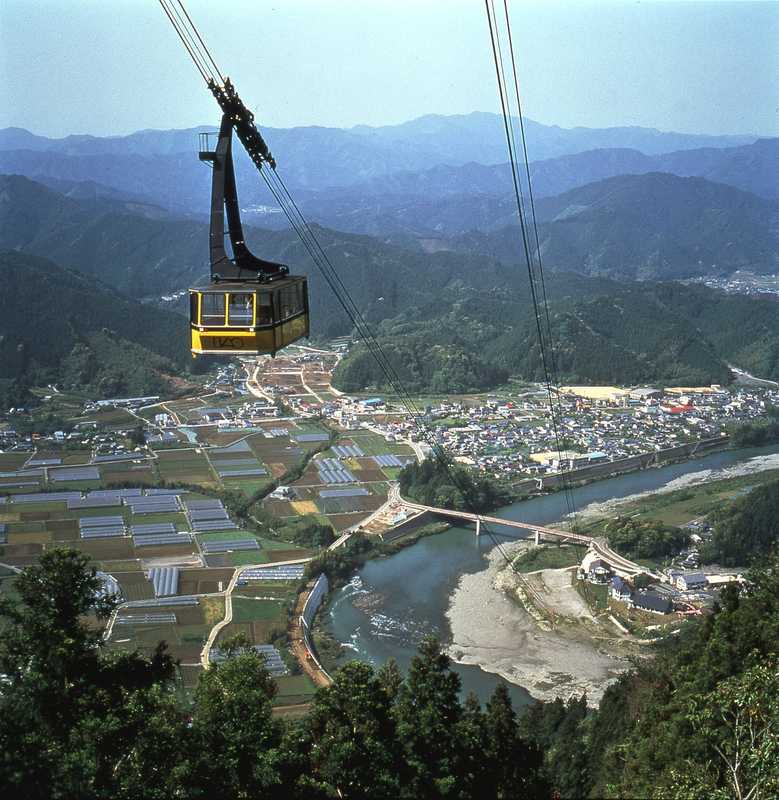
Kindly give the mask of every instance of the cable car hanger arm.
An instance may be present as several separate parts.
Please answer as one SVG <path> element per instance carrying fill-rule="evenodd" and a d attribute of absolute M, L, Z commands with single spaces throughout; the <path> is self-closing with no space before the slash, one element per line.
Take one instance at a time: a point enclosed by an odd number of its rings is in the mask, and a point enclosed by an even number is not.
<path fill-rule="evenodd" d="M 235 126 L 234 115 L 224 112 L 222 119 L 216 149 L 212 151 L 201 144 L 199 156 L 202 161 L 211 162 L 213 166 L 210 217 L 210 256 L 212 281 L 233 280 L 268 281 L 288 275 L 289 269 L 285 265 L 259 258 L 251 253 L 245 242 L 240 213 L 232 154 L 232 134 Z M 230 238 L 233 257 L 229 257 L 225 248 L 225 236 Z M 203 135 L 200 142 L 207 141 L 207 135 Z M 227 231 L 225 231 L 225 216 L 227 220 Z"/>

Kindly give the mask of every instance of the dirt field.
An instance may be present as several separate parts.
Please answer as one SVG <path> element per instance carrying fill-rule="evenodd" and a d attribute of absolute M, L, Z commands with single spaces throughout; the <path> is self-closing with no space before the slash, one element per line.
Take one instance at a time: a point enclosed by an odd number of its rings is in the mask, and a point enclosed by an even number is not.
<path fill-rule="evenodd" d="M 124 573 L 116 572 L 112 573 L 117 580 L 124 596 L 126 600 L 139 600 L 150 599 L 154 597 L 153 587 L 141 571 L 135 571 Z"/>
<path fill-rule="evenodd" d="M 212 593 L 222 591 L 226 588 L 233 574 L 233 569 L 216 569 L 200 568 L 202 569 L 182 570 L 179 579 L 179 595 Z"/>

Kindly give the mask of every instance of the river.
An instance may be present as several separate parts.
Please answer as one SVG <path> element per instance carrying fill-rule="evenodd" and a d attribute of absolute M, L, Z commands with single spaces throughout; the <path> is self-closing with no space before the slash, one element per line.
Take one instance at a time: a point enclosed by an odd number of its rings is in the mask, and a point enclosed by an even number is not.
<path fill-rule="evenodd" d="M 324 617 L 330 632 L 351 651 L 348 656 L 380 665 L 393 656 L 405 670 L 423 636 L 433 633 L 454 650 L 464 638 L 478 639 L 478 657 L 463 658 L 476 663 L 454 663 L 453 668 L 460 675 L 464 693 L 472 691 L 484 702 L 499 681 L 507 685 L 515 707 L 526 705 L 532 697 L 520 684 L 523 670 L 512 670 L 501 663 L 503 658 L 532 660 L 539 650 L 550 650 L 553 658 L 568 662 L 566 647 L 570 643 L 535 630 L 527 612 L 488 585 L 500 558 L 493 541 L 487 535 L 477 539 L 472 528 L 452 528 L 440 535 L 424 538 L 391 557 L 370 561 L 354 575 L 350 583 L 335 593 Z M 718 452 L 702 458 L 606 479 L 572 490 L 571 495 L 577 510 L 644 492 L 678 488 L 686 483 L 700 482 L 739 473 L 779 467 L 779 446 Z M 495 516 L 549 525 L 569 513 L 565 496 L 562 492 L 525 500 L 499 510 Z M 507 539 L 517 537 L 516 529 L 503 529 Z M 576 673 L 577 667 L 566 662 L 565 669 Z M 510 683 L 498 672 L 513 678 Z"/>

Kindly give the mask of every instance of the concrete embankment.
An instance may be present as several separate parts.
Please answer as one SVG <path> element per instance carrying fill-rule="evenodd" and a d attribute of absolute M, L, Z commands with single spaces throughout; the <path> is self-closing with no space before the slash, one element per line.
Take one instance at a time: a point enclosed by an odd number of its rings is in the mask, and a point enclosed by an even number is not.
<path fill-rule="evenodd" d="M 414 533 L 433 522 L 441 521 L 435 515 L 428 512 L 423 512 L 406 521 L 394 526 L 382 534 L 382 540 L 386 543 L 390 543 L 406 535 Z"/>
<path fill-rule="evenodd" d="M 688 443 L 669 448 L 616 460 L 598 463 L 561 473 L 518 481 L 511 486 L 520 493 L 531 493 L 543 490 L 553 490 L 559 488 L 564 484 L 577 484 L 658 466 L 706 454 L 727 446 L 729 442 L 728 437 L 715 437 L 715 438 Z"/>

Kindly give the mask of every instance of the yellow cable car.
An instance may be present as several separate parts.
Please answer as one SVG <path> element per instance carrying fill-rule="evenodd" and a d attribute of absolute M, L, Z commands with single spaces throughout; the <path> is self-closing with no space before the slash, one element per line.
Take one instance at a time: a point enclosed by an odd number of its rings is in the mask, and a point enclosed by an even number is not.
<path fill-rule="evenodd" d="M 309 322 L 306 279 L 302 277 L 286 277 L 264 284 L 222 282 L 190 290 L 191 347 L 193 354 L 274 354 L 279 350 L 309 334 Z"/>
<path fill-rule="evenodd" d="M 190 325 L 192 354 L 243 355 L 275 354 L 283 348 L 309 335 L 309 310 L 306 277 L 288 275 L 288 266 L 258 258 L 250 252 L 244 241 L 231 151 L 232 133 L 236 115 L 223 115 L 216 151 L 209 150 L 207 134 L 201 134 L 200 160 L 211 163 L 213 168 L 210 229 L 211 284 L 190 289 Z M 232 257 L 228 256 L 225 246 L 226 235 L 230 239 Z M 228 227 L 225 232 L 225 215 Z"/>

